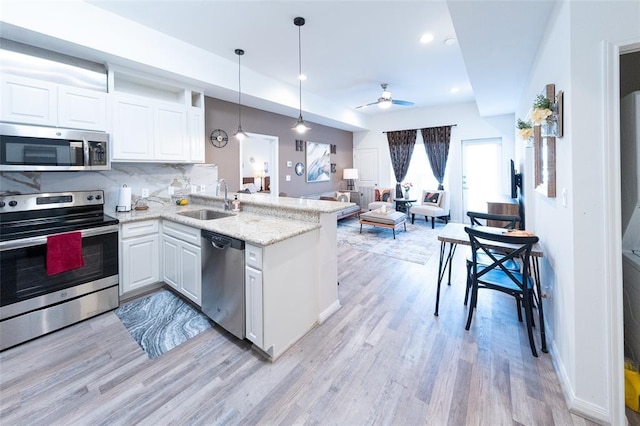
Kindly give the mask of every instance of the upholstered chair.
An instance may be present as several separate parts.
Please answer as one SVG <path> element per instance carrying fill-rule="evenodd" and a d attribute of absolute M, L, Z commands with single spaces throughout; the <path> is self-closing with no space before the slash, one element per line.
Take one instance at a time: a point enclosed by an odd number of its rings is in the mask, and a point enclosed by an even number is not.
<path fill-rule="evenodd" d="M 393 204 L 395 188 L 375 188 L 375 201 L 368 204 L 368 209 L 373 210 L 378 209 L 384 206 L 389 210 L 393 209 Z"/>
<path fill-rule="evenodd" d="M 428 218 L 431 217 L 431 224 L 433 230 L 436 217 L 442 219 L 447 223 L 450 218 L 450 203 L 448 191 L 440 190 L 428 190 L 422 192 L 422 196 L 419 204 L 414 205 L 410 207 L 411 221 L 412 225 L 415 219 L 415 215 L 421 215 L 425 216 L 425 219 L 428 223 Z"/>

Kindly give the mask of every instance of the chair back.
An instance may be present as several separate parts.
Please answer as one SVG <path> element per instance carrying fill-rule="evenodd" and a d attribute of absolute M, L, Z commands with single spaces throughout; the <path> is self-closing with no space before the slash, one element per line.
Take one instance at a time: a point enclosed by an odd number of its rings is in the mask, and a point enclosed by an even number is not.
<path fill-rule="evenodd" d="M 466 213 L 470 220 L 471 225 L 488 226 L 486 221 L 493 221 L 501 223 L 500 227 L 507 229 L 516 229 L 517 222 L 519 221 L 519 217 L 514 215 L 505 215 L 485 213 L 469 211 Z"/>
<path fill-rule="evenodd" d="M 465 227 L 465 230 L 469 236 L 472 254 L 472 258 L 473 276 L 482 281 L 481 277 L 491 271 L 498 270 L 506 275 L 521 288 L 525 287 L 529 274 L 529 267 L 532 247 L 540 240 L 537 236 L 525 237 L 508 235 L 482 231 L 481 229 L 470 227 Z M 511 261 L 518 261 L 519 259 L 522 263 L 521 279 L 516 277 L 513 270 L 508 268 L 505 263 Z M 478 256 L 481 254 L 484 260 L 490 259 L 490 263 L 478 263 Z M 501 249 L 499 254 L 494 251 L 497 248 Z"/>

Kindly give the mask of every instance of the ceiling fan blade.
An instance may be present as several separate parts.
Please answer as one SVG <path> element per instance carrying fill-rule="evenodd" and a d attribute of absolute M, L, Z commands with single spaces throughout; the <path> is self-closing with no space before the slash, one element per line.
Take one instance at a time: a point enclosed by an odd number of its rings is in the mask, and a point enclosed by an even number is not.
<path fill-rule="evenodd" d="M 362 105 L 355 107 L 355 109 L 359 109 L 367 107 L 373 105 L 375 105 L 379 103 L 379 101 L 375 101 L 377 102 L 374 102 Z"/>
<path fill-rule="evenodd" d="M 409 101 L 399 100 L 392 99 L 392 103 L 398 105 L 409 106 L 414 105 L 414 103 Z"/>

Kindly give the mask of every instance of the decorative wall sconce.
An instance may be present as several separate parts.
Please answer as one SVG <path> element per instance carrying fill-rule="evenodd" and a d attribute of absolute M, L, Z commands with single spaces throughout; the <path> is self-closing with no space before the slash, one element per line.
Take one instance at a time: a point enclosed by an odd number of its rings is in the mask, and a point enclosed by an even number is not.
<path fill-rule="evenodd" d="M 303 151 L 304 149 L 304 141 L 302 140 L 295 140 L 295 143 L 296 151 Z"/>
<path fill-rule="evenodd" d="M 330 147 L 330 153 L 332 154 L 336 154 L 337 152 L 337 146 L 335 144 L 331 144 Z"/>
<path fill-rule="evenodd" d="M 532 120 L 534 124 L 539 125 L 542 137 L 555 137 L 559 138 L 563 136 L 563 92 L 560 90 L 556 96 L 554 84 L 547 84 L 545 88 L 545 92 L 537 97 L 533 105 L 534 109 L 531 115 Z"/>
<path fill-rule="evenodd" d="M 336 173 L 336 163 L 332 163 L 330 164 L 331 166 L 331 173 Z"/>

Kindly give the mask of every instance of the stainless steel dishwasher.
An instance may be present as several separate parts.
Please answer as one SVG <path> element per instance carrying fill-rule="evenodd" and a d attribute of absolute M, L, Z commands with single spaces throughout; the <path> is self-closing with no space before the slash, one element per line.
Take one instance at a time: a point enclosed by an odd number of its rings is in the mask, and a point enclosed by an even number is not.
<path fill-rule="evenodd" d="M 245 262 L 244 256 L 245 242 L 240 240 L 202 229 L 202 310 L 204 314 L 228 331 L 242 340 L 245 334 L 245 288 L 244 284 Z"/>

